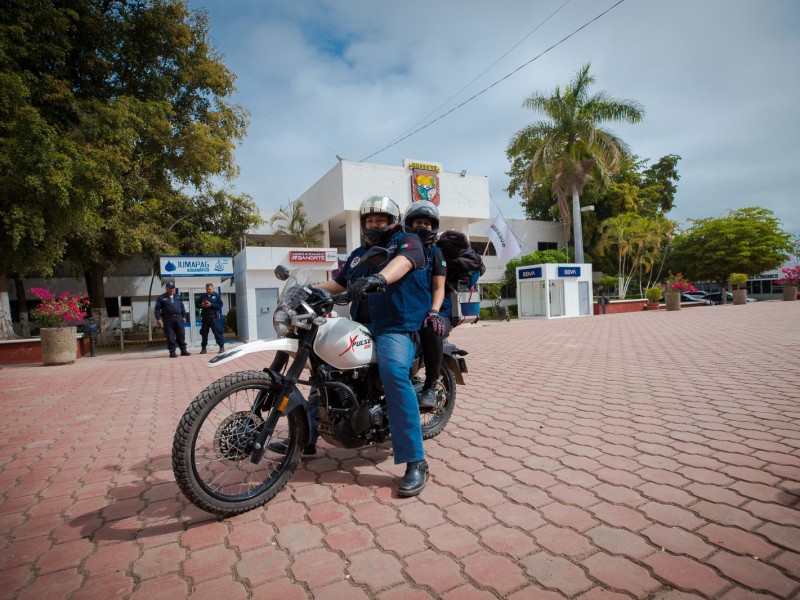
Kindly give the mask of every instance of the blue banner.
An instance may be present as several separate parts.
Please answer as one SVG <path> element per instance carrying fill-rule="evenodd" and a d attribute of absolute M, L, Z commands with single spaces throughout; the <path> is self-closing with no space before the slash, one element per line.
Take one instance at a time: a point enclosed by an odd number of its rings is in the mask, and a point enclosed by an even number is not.
<path fill-rule="evenodd" d="M 576 266 L 569 266 L 571 267 L 563 266 L 559 266 L 557 269 L 557 275 L 560 277 L 579 277 L 581 274 L 581 268 Z"/>
<path fill-rule="evenodd" d="M 533 279 L 542 277 L 542 267 L 532 267 L 534 268 L 524 269 L 518 271 L 518 279 Z"/>

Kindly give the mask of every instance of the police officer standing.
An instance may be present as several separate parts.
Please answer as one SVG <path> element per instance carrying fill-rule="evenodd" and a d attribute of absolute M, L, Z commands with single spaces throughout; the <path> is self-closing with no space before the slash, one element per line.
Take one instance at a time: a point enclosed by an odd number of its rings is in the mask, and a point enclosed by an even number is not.
<path fill-rule="evenodd" d="M 206 295 L 200 295 L 195 301 L 196 308 L 200 310 L 202 323 L 201 332 L 201 349 L 200 354 L 208 353 L 206 349 L 208 338 L 209 328 L 213 333 L 214 337 L 219 348 L 220 353 L 224 352 L 224 339 L 221 327 L 219 321 L 223 305 L 221 296 L 215 292 L 212 282 L 205 285 L 206 291 Z"/>
<path fill-rule="evenodd" d="M 181 356 L 189 356 L 186 345 L 184 324 L 187 318 L 186 311 L 181 299 L 176 293 L 175 282 L 166 282 L 166 293 L 159 296 L 155 304 L 154 314 L 158 325 L 163 328 L 167 341 L 169 356 L 174 359 L 177 355 L 175 350 L 179 347 L 181 351 Z"/>

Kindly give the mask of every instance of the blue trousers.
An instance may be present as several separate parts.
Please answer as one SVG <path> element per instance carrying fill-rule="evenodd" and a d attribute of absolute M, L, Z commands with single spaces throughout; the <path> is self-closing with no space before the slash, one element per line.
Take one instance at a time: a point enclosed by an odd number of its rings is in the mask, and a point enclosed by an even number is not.
<path fill-rule="evenodd" d="M 185 327 L 183 319 L 179 316 L 162 316 L 163 329 L 167 340 L 167 346 L 170 354 L 175 353 L 178 347 L 182 351 L 186 351 L 185 332 Z"/>
<path fill-rule="evenodd" d="M 375 346 L 378 358 L 378 365 L 387 403 L 389 425 L 392 437 L 395 464 L 420 461 L 425 459 L 418 401 L 409 377 L 409 373 L 415 352 L 415 344 L 411 333 L 386 333 L 375 337 Z"/>
<path fill-rule="evenodd" d="M 215 341 L 221 349 L 224 345 L 224 340 L 221 326 L 218 319 L 211 315 L 205 315 L 201 316 L 202 324 L 200 332 L 201 336 L 201 347 L 206 348 L 208 340 L 209 330 L 213 333 Z"/>

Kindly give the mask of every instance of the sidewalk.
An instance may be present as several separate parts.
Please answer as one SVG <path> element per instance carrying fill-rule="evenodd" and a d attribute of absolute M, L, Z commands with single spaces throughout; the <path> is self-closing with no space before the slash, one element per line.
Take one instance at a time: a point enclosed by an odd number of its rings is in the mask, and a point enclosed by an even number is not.
<path fill-rule="evenodd" d="M 110 352 L 61 367 L 25 366 L 0 368 L 0 531 L 0 598 L 23 599 L 281 599 L 515 599 L 716 598 L 728 600 L 799 597 L 800 585 L 800 301 L 758 303 L 544 321 L 476 324 L 455 329 L 451 339 L 469 351 L 467 385 L 459 387 L 456 410 L 445 432 L 426 443 L 433 478 L 418 498 L 402 499 L 393 492 L 403 470 L 385 449 L 341 450 L 321 442 L 322 453 L 304 460 L 288 486 L 266 507 L 222 521 L 187 504 L 173 480 L 170 457 L 173 432 L 184 408 L 203 387 L 230 371 L 263 368 L 270 357 L 250 356 L 215 369 L 207 368 L 208 355 L 169 359 L 165 350 Z"/>

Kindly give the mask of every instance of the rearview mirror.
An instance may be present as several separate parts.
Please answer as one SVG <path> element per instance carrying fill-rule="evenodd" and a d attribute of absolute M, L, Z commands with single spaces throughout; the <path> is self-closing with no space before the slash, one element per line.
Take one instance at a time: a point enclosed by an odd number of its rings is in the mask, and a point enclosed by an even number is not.
<path fill-rule="evenodd" d="M 377 246 L 371 246 L 361 257 L 360 261 L 368 267 L 373 267 L 378 266 L 386 262 L 389 254 L 387 249 Z"/>
<path fill-rule="evenodd" d="M 286 281 L 289 277 L 289 272 L 288 268 L 282 265 L 278 265 L 274 270 L 274 275 L 281 281 Z"/>

